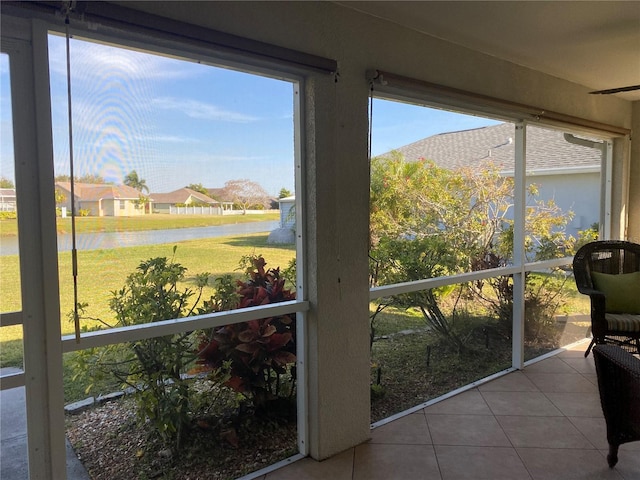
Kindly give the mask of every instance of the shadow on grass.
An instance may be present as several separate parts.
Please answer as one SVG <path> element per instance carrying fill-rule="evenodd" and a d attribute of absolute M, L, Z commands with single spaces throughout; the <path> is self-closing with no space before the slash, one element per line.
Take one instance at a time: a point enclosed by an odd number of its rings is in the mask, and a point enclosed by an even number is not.
<path fill-rule="evenodd" d="M 271 244 L 267 243 L 268 235 L 259 235 L 243 237 L 229 237 L 229 241 L 221 242 L 227 245 L 238 247 L 253 247 L 255 248 L 264 247 L 272 249 L 285 250 L 291 251 L 295 250 L 295 244 Z"/>

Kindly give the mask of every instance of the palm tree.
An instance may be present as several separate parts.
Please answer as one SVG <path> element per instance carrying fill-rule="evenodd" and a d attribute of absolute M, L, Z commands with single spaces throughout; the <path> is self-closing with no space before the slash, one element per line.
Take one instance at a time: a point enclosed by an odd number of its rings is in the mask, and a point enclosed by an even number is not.
<path fill-rule="evenodd" d="M 123 183 L 128 186 L 133 188 L 141 192 L 146 191 L 148 194 L 149 189 L 146 184 L 146 181 L 138 176 L 137 172 L 133 169 L 130 173 L 125 176 Z"/>

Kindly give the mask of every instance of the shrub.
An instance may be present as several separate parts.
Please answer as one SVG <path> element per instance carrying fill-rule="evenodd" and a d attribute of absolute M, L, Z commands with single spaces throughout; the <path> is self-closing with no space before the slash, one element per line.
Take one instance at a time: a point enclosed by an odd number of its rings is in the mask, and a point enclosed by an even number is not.
<path fill-rule="evenodd" d="M 258 412 L 268 412 L 267 406 L 273 401 L 285 398 L 292 398 L 295 388 L 295 317 L 291 315 L 282 315 L 223 326 L 204 333 L 201 337 L 198 362 L 205 370 L 211 369 L 216 370 L 225 362 L 230 362 L 230 370 L 231 376 L 227 384 L 237 391 L 249 396 Z M 285 279 L 281 277 L 279 268 L 265 270 L 266 262 L 260 255 L 242 258 L 249 279 L 245 281 L 237 280 L 235 292 L 230 288 L 232 283 L 231 277 L 227 276 L 218 280 L 216 294 L 206 301 L 200 313 L 211 312 L 276 303 L 295 299 L 295 294 L 284 287 Z"/>
<path fill-rule="evenodd" d="M 188 427 L 192 419 L 192 395 L 185 374 L 193 361 L 193 333 L 187 332 L 131 342 L 124 348 L 120 345 L 112 345 L 99 349 L 91 349 L 80 352 L 76 358 L 80 374 L 98 379 L 106 373 L 113 375 L 124 384 L 134 389 L 139 419 L 150 423 L 163 442 L 179 448 L 184 430 Z M 176 284 L 185 278 L 186 268 L 164 257 L 155 257 L 140 263 L 136 271 L 128 276 L 122 289 L 112 292 L 110 307 L 115 314 L 115 324 L 98 319 L 99 323 L 111 327 L 123 327 L 183 317 L 191 315 L 208 280 L 208 274 L 201 274 L 196 277 L 196 289 L 187 288 L 181 291 Z M 197 298 L 192 307 L 188 306 L 189 299 L 197 293 Z M 87 305 L 79 304 L 79 309 L 82 314 Z M 218 368 L 222 370 L 226 367 L 222 363 Z"/>

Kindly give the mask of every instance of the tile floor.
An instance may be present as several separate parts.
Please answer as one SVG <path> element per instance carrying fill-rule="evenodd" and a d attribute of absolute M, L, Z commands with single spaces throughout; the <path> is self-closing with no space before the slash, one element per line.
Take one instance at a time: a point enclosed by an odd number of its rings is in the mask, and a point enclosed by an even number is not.
<path fill-rule="evenodd" d="M 264 476 L 259 480 L 411 480 L 415 479 L 434 480 L 571 480 L 640 480 L 640 442 L 623 445 L 620 450 L 618 465 L 612 470 L 607 467 L 606 454 L 608 449 L 604 422 L 599 401 L 593 356 L 583 357 L 586 344 L 574 348 L 438 403 L 373 430 L 371 440 L 322 462 L 306 458 Z"/>

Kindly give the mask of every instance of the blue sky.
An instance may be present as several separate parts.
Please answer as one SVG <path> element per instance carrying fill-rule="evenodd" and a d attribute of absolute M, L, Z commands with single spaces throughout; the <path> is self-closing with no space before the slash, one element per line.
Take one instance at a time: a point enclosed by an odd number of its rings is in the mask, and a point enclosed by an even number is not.
<path fill-rule="evenodd" d="M 168 192 L 192 183 L 200 183 L 209 188 L 222 187 L 227 180 L 247 178 L 262 185 L 269 194 L 276 195 L 282 187 L 294 191 L 294 174 L 293 113 L 294 85 L 288 82 L 146 53 L 72 39 L 71 46 L 74 163 L 75 175 L 94 174 L 117 183 L 132 170 L 136 170 L 153 192 Z M 496 123 L 485 119 L 389 101 L 374 100 L 372 154 L 377 155 L 437 133 L 471 128 Z M 63 37 L 50 36 L 50 65 L 55 166 L 56 174 L 69 174 L 69 165 L 65 41 Z M 13 179 L 7 58 L 4 54 L 0 63 L 0 123 L 0 175 Z"/>

